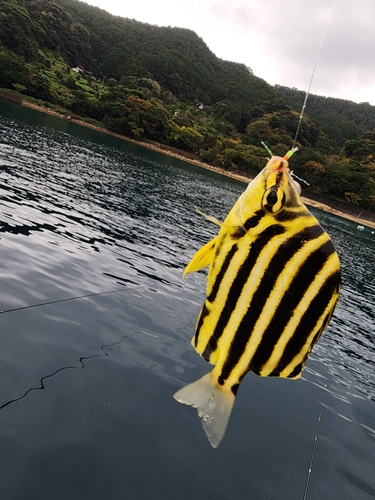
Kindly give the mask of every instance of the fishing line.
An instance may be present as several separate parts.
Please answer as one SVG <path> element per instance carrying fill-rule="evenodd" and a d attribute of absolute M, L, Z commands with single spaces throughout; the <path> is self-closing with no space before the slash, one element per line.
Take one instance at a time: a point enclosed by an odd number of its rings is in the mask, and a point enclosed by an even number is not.
<path fill-rule="evenodd" d="M 306 500 L 307 496 L 310 479 L 313 466 L 313 464 L 315 453 L 316 446 L 318 438 L 319 431 L 320 425 L 321 420 L 322 410 L 320 410 L 317 423 L 316 431 L 313 444 L 312 450 L 309 467 L 307 476 L 306 480 L 305 489 L 304 493 L 303 500 Z"/>
<path fill-rule="evenodd" d="M 65 370 L 74 369 L 84 369 L 85 365 L 83 361 L 97 357 L 109 356 L 109 353 L 103 348 L 107 347 L 111 347 L 118 344 L 121 344 L 124 338 L 128 338 L 134 336 L 139 333 L 140 329 L 138 331 L 132 334 L 128 335 L 123 335 L 120 340 L 110 344 L 105 344 L 100 347 L 104 354 L 97 354 L 89 356 L 84 356 L 79 358 L 79 362 L 82 366 L 68 366 L 62 367 L 56 370 L 52 373 L 42 377 L 40 380 L 40 386 L 36 387 L 32 387 L 27 390 L 21 397 L 15 398 L 4 403 L 0 406 L 0 410 L 7 406 L 23 399 L 31 392 L 35 390 L 44 390 L 45 386 L 43 382 L 45 379 L 50 378 L 54 376 L 58 373 Z M 139 325 L 141 328 L 142 324 Z"/>
<path fill-rule="evenodd" d="M 315 454 L 315 451 L 318 439 L 321 420 L 323 403 L 321 400 L 320 405 L 320 411 L 318 417 L 316 430 L 314 438 L 310 460 L 308 472 L 307 474 L 303 500 L 306 500 L 309 486 L 310 479 L 312 471 Z M 327 384 L 324 385 L 323 399 L 326 393 Z"/>
<path fill-rule="evenodd" d="M 113 346 L 121 343 L 126 338 L 136 335 L 141 330 L 129 335 L 124 335 L 120 340 L 110 344 L 105 344 L 100 347 L 104 354 L 97 354 L 89 356 L 84 356 L 79 358 L 80 366 L 67 366 L 57 369 L 52 373 L 42 377 L 40 380 L 40 387 L 31 387 L 21 396 L 8 401 L 0 405 L 0 410 L 9 405 L 25 398 L 31 391 L 38 390 L 44 390 L 45 388 L 43 381 L 54 376 L 59 372 L 70 369 L 81 369 L 85 368 L 84 360 L 86 360 L 97 357 L 106 356 L 110 355 L 103 348 Z M 83 295 L 54 300 L 46 302 L 23 306 L 0 311 L 0 314 L 19 311 L 48 305 L 61 303 L 80 299 L 104 295 L 120 292 L 132 290 L 139 287 L 139 284 L 134 284 L 135 286 L 116 289 L 101 292 L 85 294 Z"/>
<path fill-rule="evenodd" d="M 100 292 L 96 293 L 91 293 L 83 295 L 65 298 L 66 299 L 59 299 L 40 303 L 24 306 L 22 306 L 5 310 L 0 310 L 0 314 L 2 314 L 24 310 L 48 305 L 61 303 L 75 300 L 103 295 L 121 292 L 132 289 L 136 288 L 140 285 L 136 284 L 134 287 L 129 287 Z"/>
<path fill-rule="evenodd" d="M 307 92 L 306 92 L 298 124 L 292 147 L 294 147 L 296 143 L 297 137 L 299 132 L 307 101 L 309 95 L 317 64 L 325 36 L 331 13 L 334 0 L 331 0 L 331 3 L 329 12 L 328 19 L 324 27 L 323 34 L 320 43 L 319 49 L 316 58 L 312 73 Z"/>

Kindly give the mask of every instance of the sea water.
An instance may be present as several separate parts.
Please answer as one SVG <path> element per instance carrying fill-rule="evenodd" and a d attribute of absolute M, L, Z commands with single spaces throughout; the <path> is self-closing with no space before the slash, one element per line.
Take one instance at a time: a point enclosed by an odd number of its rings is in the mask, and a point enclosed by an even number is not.
<path fill-rule="evenodd" d="M 194 352 L 190 342 L 205 290 L 205 272 L 195 273 L 182 280 L 182 271 L 196 250 L 215 235 L 217 228 L 195 212 L 196 207 L 222 220 L 246 185 L 242 183 L 115 138 L 29 109 L 0 101 L 0 403 L 0 498 L 6 500 L 100 500 L 173 500 L 224 500 L 303 499 L 309 469 L 312 464 L 307 499 L 365 500 L 375 497 L 375 404 L 374 269 L 375 239 L 369 227 L 359 233 L 355 223 L 311 208 L 332 239 L 342 262 L 343 290 L 332 321 L 310 357 L 300 381 L 259 378 L 249 373 L 242 383 L 225 438 L 217 451 L 210 447 L 194 409 L 178 404 L 172 396 L 176 390 L 206 373 L 211 367 Z M 317 442 L 312 461 L 314 438 Z"/>

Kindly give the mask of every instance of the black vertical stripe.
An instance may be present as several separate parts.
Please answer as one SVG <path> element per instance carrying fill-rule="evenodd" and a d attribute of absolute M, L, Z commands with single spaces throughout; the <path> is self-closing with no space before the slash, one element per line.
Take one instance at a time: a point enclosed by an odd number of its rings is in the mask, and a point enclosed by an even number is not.
<path fill-rule="evenodd" d="M 272 225 L 262 232 L 250 247 L 250 251 L 242 266 L 237 270 L 237 274 L 230 288 L 225 305 L 221 313 L 213 333 L 208 342 L 206 348 L 212 353 L 217 347 L 217 343 L 236 305 L 239 296 L 249 276 L 249 275 L 265 245 L 275 236 L 283 234 L 285 230 L 281 225 Z"/>
<path fill-rule="evenodd" d="M 304 364 L 307 358 L 307 356 L 306 355 L 304 361 L 298 364 L 288 376 L 287 378 L 291 378 L 292 379 L 298 376 L 301 372 L 303 370 Z"/>
<path fill-rule="evenodd" d="M 278 172 L 276 178 L 276 185 L 279 186 L 281 182 L 284 175 L 284 173 L 282 170 Z M 283 168 L 284 166 L 284 162 L 280 162 L 280 167 Z"/>
<path fill-rule="evenodd" d="M 236 252 L 237 252 L 238 248 L 237 244 L 234 244 L 229 251 L 226 256 L 219 272 L 217 275 L 211 291 L 207 298 L 207 300 L 211 303 L 214 301 L 217 295 L 220 285 L 229 266 L 232 259 Z"/>
<path fill-rule="evenodd" d="M 296 207 L 300 205 L 301 204 L 300 195 L 299 195 L 297 190 L 290 189 L 289 194 L 289 201 L 288 203 L 290 207 Z M 306 210 L 305 206 L 304 209 Z"/>
<path fill-rule="evenodd" d="M 235 228 L 234 232 L 230 234 L 230 237 L 233 239 L 238 239 L 242 237 L 246 234 L 246 229 L 243 227 L 245 226 L 239 226 Z"/>
<path fill-rule="evenodd" d="M 266 212 L 262 210 L 257 210 L 254 215 L 250 217 L 245 221 L 243 225 L 246 230 L 252 229 L 253 228 L 257 226 L 262 218 L 266 215 Z"/>
<path fill-rule="evenodd" d="M 232 386 L 231 389 L 231 390 L 235 397 L 237 394 L 237 392 L 240 384 L 236 384 Z"/>
<path fill-rule="evenodd" d="M 273 256 L 268 266 L 264 271 L 264 276 L 254 294 L 247 311 L 243 317 L 238 329 L 233 338 L 226 361 L 219 379 L 226 380 L 242 355 L 256 323 L 259 317 L 281 271 L 293 255 L 309 240 L 315 239 L 323 233 L 322 229 L 318 224 L 307 228 L 294 235 L 281 244 Z M 220 322 L 221 317 L 218 323 L 213 336 L 219 338 L 231 314 L 229 314 L 226 322 L 224 325 Z M 235 306 L 239 295 L 243 287 L 237 289 L 235 302 L 233 298 L 230 310 L 231 313 Z M 242 281 L 246 282 L 247 278 L 255 262 L 251 262 L 251 266 L 246 273 L 241 273 Z M 221 315 L 226 311 L 226 307 Z"/>
<path fill-rule="evenodd" d="M 288 290 L 286 290 L 274 313 L 270 322 L 263 335 L 260 343 L 251 361 L 251 365 L 249 369 L 261 370 L 270 357 L 276 344 L 306 291 L 313 281 L 318 273 L 322 270 L 330 255 L 335 252 L 332 242 L 328 240 L 308 256 L 297 272 L 290 284 Z M 305 332 L 306 337 L 310 333 L 310 329 Z"/>
<path fill-rule="evenodd" d="M 281 210 L 281 211 L 275 214 L 275 219 L 279 222 L 285 222 L 292 221 L 298 218 L 303 217 L 307 215 L 311 217 L 306 211 L 302 210 L 297 211 L 287 210 Z"/>
<path fill-rule="evenodd" d="M 222 246 L 225 240 L 225 236 L 224 236 L 216 241 L 215 250 L 215 256 L 213 262 L 214 265 L 215 263 L 217 258 L 221 251 Z"/>
<path fill-rule="evenodd" d="M 316 324 L 317 319 L 322 315 L 325 309 L 332 298 L 333 292 L 337 291 L 337 287 L 340 280 L 340 273 L 338 271 L 329 277 L 311 302 L 310 306 L 304 314 L 294 334 L 285 347 L 284 352 L 274 372 L 276 374 L 280 374 L 289 364 L 298 353 L 300 353 L 306 342 L 306 332 L 311 332 L 312 326 Z M 318 339 L 325 325 L 324 321 L 318 332 Z"/>
<path fill-rule="evenodd" d="M 197 323 L 196 328 L 196 333 L 194 339 L 194 346 L 197 347 L 198 343 L 199 332 L 203 324 L 203 322 L 205 318 L 209 313 L 209 310 L 206 305 L 206 302 L 205 302 L 202 307 Z"/>

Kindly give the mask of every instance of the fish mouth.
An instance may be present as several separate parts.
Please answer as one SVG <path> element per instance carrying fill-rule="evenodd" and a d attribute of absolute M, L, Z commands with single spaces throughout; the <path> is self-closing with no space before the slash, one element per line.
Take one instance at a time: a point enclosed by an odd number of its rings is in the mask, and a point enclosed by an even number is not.
<path fill-rule="evenodd" d="M 283 157 L 275 157 L 274 155 L 268 163 L 265 169 L 265 187 L 268 188 L 274 186 L 279 186 L 285 193 L 291 190 L 296 190 L 300 196 L 302 190 L 300 185 L 297 180 L 294 179 L 292 175 L 292 171 L 290 170 L 288 161 Z"/>
<path fill-rule="evenodd" d="M 286 187 L 290 182 L 290 172 L 289 165 L 287 160 L 281 157 L 274 156 L 268 163 L 265 169 L 265 185 L 267 188 L 274 185 L 282 187 Z"/>
<path fill-rule="evenodd" d="M 285 158 L 277 156 L 273 156 L 269 161 L 266 167 L 266 172 L 270 174 L 276 172 L 280 172 L 289 171 L 289 164 L 287 160 Z"/>

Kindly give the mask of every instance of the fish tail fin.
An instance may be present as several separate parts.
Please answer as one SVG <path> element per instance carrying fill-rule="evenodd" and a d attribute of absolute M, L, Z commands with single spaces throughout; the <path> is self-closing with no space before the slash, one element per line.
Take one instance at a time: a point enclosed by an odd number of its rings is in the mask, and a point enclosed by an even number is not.
<path fill-rule="evenodd" d="M 235 400 L 235 395 L 231 390 L 216 383 L 215 378 L 211 371 L 201 378 L 177 391 L 173 396 L 178 402 L 192 406 L 197 409 L 198 415 L 202 420 L 203 428 L 212 447 L 217 448 L 224 436 Z"/>

